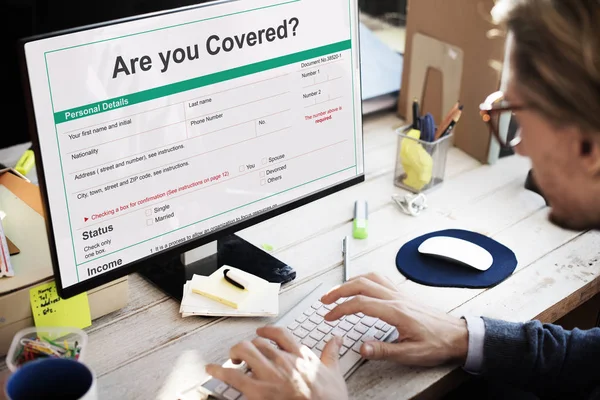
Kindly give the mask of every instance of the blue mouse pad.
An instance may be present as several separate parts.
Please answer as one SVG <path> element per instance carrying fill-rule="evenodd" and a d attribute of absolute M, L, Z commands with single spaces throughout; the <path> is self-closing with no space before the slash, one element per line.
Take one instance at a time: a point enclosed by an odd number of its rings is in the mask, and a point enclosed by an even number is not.
<path fill-rule="evenodd" d="M 396 265 L 399 271 L 409 279 L 424 285 L 440 287 L 485 288 L 495 286 L 510 276 L 516 268 L 518 262 L 515 255 L 509 248 L 486 236 L 472 231 L 449 229 L 424 235 L 410 241 L 400 248 L 396 257 Z M 418 248 L 422 242 L 433 236 L 449 236 L 469 241 L 487 250 L 493 257 L 492 267 L 485 271 L 479 271 L 470 267 L 456 264 L 450 261 L 439 259 L 419 253 Z"/>

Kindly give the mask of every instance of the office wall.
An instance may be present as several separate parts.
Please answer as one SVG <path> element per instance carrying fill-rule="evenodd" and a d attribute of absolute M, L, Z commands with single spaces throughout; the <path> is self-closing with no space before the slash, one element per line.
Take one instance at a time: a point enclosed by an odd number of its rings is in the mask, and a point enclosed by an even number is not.
<path fill-rule="evenodd" d="M 491 21 L 490 11 L 495 4 L 495 0 L 409 0 L 407 9 L 406 47 L 398 111 L 398 115 L 405 118 L 411 99 L 407 99 L 411 63 L 412 41 L 414 34 L 418 32 L 460 48 L 464 52 L 462 78 L 459 99 L 464 106 L 462 117 L 454 132 L 454 145 L 481 162 L 488 163 L 491 136 L 486 125 L 479 114 L 479 104 L 491 93 L 499 89 L 503 65 L 505 41 L 503 38 L 489 38 L 488 33 L 496 27 Z M 433 74 L 422 90 L 429 96 L 442 98 L 441 82 L 442 76 Z M 422 103 L 439 104 L 434 100 L 424 98 Z M 438 114 L 445 114 L 446 110 Z"/>

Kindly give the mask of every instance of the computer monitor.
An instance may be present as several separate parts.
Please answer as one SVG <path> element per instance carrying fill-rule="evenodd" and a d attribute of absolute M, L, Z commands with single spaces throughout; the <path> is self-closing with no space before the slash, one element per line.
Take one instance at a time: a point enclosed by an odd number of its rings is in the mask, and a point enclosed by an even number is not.
<path fill-rule="evenodd" d="M 185 281 L 194 273 L 206 273 L 226 264 L 285 281 L 293 278 L 293 269 L 233 233 L 364 180 L 357 0 L 238 0 L 210 2 L 26 38 L 22 42 L 22 64 L 31 130 L 57 288 L 64 299 L 138 270 L 167 293 L 180 300 Z M 188 256 L 200 258 L 192 263 Z"/>

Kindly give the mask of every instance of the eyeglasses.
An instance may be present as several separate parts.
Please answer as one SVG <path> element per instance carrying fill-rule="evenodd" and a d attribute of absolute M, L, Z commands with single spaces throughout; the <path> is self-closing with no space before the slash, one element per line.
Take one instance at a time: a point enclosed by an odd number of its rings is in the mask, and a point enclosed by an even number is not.
<path fill-rule="evenodd" d="M 521 142 L 520 129 L 517 132 L 514 138 L 507 142 L 507 141 L 500 136 L 500 131 L 507 132 L 511 119 L 517 111 L 525 109 L 527 107 L 520 105 L 512 105 L 504 99 L 504 92 L 498 91 L 489 95 L 480 106 L 480 114 L 484 122 L 486 122 L 491 133 L 502 147 L 507 148 L 513 148 Z"/>

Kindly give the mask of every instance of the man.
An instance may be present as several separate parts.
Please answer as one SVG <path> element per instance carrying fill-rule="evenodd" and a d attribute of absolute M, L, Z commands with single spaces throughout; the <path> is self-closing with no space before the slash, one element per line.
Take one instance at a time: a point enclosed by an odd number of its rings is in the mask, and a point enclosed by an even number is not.
<path fill-rule="evenodd" d="M 563 228 L 580 230 L 600 228 L 600 0 L 500 0 L 493 10 L 494 19 L 505 24 L 513 39 L 510 58 L 511 76 L 506 95 L 493 94 L 482 105 L 482 115 L 499 141 L 496 122 L 499 113 L 512 112 L 520 127 L 520 137 L 512 142 L 517 152 L 531 158 L 535 180 L 551 207 L 550 220 Z M 332 309 L 325 319 L 330 320 L 359 312 L 382 319 L 397 328 L 400 338 L 397 343 L 370 342 L 362 344 L 361 355 L 370 360 L 394 360 L 404 365 L 431 366 L 454 363 L 489 380 L 518 387 L 542 397 L 574 399 L 600 397 L 600 329 L 566 331 L 559 326 L 532 321 L 525 323 L 513 323 L 478 317 L 457 318 L 415 303 L 383 277 L 370 275 L 351 280 L 322 297 L 323 304 L 331 304 L 341 297 L 352 298 Z M 253 370 L 252 377 L 213 364 L 206 369 L 210 374 L 237 387 L 249 399 L 347 399 L 346 385 L 336 365 L 340 338 L 328 342 L 320 360 L 305 347 L 300 347 L 288 332 L 272 327 L 258 329 L 258 339 L 236 345 L 231 352 L 232 359 L 245 361 Z M 281 349 L 275 349 L 267 340 L 276 341 Z"/>

